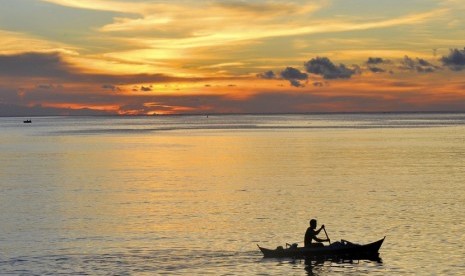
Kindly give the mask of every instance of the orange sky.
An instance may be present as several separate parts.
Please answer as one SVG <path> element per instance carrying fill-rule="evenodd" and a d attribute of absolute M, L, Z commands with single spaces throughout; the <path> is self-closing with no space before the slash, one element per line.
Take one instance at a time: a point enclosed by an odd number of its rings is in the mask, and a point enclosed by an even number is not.
<path fill-rule="evenodd" d="M 123 114 L 244 113 L 331 112 L 465 111 L 465 33 L 463 29 L 465 6 L 462 0 L 388 0 L 246 1 L 218 1 L 40 0 L 0 1 L 0 116 Z"/>

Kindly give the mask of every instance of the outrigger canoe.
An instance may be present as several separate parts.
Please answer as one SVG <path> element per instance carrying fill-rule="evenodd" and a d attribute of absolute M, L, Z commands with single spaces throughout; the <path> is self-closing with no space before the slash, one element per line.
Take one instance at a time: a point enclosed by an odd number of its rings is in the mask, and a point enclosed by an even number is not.
<path fill-rule="evenodd" d="M 372 243 L 362 245 L 349 242 L 342 240 L 341 242 L 337 242 L 327 246 L 309 247 L 299 247 L 295 244 L 287 249 L 280 246 L 275 249 L 269 249 L 258 246 L 261 251 L 264 255 L 264 258 L 294 258 L 303 259 L 308 258 L 312 259 L 335 260 L 379 260 L 379 250 L 385 238 L 384 238 Z"/>

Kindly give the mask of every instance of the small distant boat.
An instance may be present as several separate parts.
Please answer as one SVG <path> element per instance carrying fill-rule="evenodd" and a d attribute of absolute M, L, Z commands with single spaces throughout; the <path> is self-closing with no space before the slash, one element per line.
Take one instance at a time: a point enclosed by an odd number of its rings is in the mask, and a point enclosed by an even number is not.
<path fill-rule="evenodd" d="M 32 123 L 32 120 L 28 119 L 29 120 L 24 120 L 23 123 Z"/>
<path fill-rule="evenodd" d="M 385 238 L 384 238 L 372 243 L 362 245 L 349 242 L 344 240 L 327 246 L 307 247 L 299 247 L 295 244 L 287 248 L 280 246 L 275 249 L 269 249 L 258 246 L 261 251 L 264 255 L 264 258 L 290 258 L 301 259 L 330 260 L 368 260 L 379 261 L 379 250 Z"/>

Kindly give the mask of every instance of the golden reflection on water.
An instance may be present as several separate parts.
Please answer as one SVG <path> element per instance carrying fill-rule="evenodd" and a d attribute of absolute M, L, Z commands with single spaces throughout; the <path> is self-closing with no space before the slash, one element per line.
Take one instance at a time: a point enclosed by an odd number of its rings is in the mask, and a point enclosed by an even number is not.
<path fill-rule="evenodd" d="M 362 243 L 373 241 L 388 235 L 381 251 L 385 270 L 409 274 L 421 269 L 433 273 L 438 271 L 433 262 L 439 262 L 444 267 L 459 264 L 465 251 L 461 244 L 465 241 L 463 213 L 465 169 L 465 129 L 461 127 L 432 128 L 261 130 L 214 130 L 150 132 L 135 135 L 129 134 L 34 137 L 34 142 L 42 145 L 19 156 L 13 152 L 7 152 L 10 165 L 6 180 L 31 190 L 32 196 L 22 192 L 19 200 L 28 200 L 22 204 L 11 199 L 1 208 L 19 217 L 18 225 L 31 227 L 25 233 L 52 242 L 57 247 L 71 251 L 106 252 L 110 250 L 123 251 L 128 248 L 159 249 L 217 249 L 221 251 L 240 252 L 256 251 L 256 242 L 270 247 L 301 241 L 310 218 L 315 217 L 327 227 L 328 233 L 334 241 L 342 238 Z M 34 241 L 34 251 L 51 250 L 48 244 Z M 22 173 L 12 170 L 27 165 L 28 171 Z M 24 145 L 31 143 L 31 139 L 24 139 Z M 24 247 L 32 241 L 25 238 Z M 27 188 L 32 182 L 37 189 Z M 432 250 L 438 253 L 431 257 Z"/>

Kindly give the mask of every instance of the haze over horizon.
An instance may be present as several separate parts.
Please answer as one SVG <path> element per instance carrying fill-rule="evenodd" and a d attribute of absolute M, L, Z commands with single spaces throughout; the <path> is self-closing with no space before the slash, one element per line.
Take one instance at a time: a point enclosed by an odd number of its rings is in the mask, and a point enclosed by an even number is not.
<path fill-rule="evenodd" d="M 163 1 L 147 0 L 0 0 L 0 116 L 71 115 L 141 115 L 164 114 L 352 112 L 420 112 L 424 111 L 465 112 L 465 18 L 465 0 L 383 0 L 249 1 L 227 0 L 192 1 L 184 0 Z"/>

